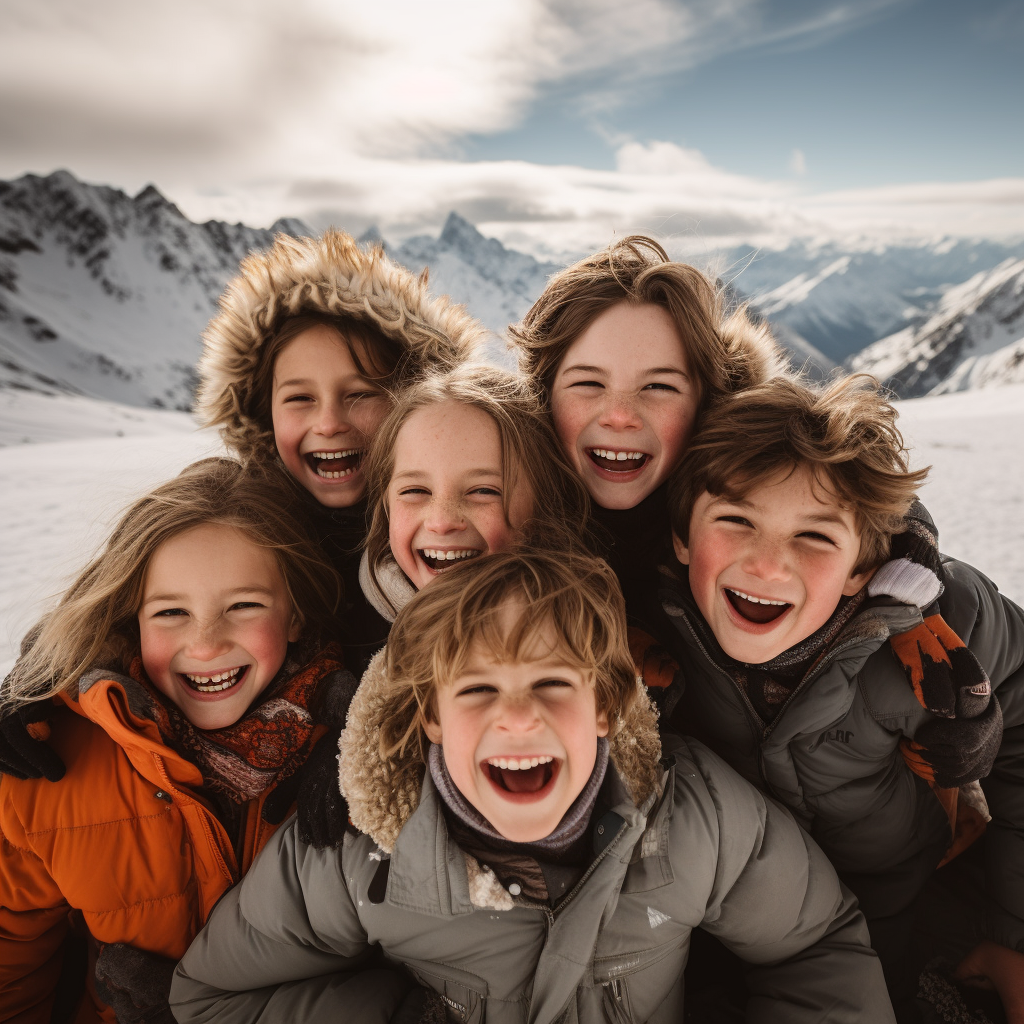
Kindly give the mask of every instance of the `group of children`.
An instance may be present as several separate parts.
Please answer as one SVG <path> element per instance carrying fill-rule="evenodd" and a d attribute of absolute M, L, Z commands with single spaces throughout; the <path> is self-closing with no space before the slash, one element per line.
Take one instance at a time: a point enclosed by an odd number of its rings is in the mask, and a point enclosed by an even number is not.
<path fill-rule="evenodd" d="M 650 239 L 631 237 L 557 274 L 512 335 L 521 374 L 472 362 L 483 328 L 383 255 L 330 231 L 317 240 L 284 238 L 244 262 L 206 334 L 198 408 L 234 454 L 197 463 L 131 506 L 102 551 L 27 638 L 0 697 L 0 1019 L 15 1021 L 605 1022 L 857 1022 L 1024 1019 L 1024 613 L 972 568 L 938 555 L 935 527 L 914 496 L 924 474 L 910 471 L 893 410 L 872 380 L 855 376 L 814 388 L 784 371 L 770 337 L 696 269 L 673 261 Z"/>

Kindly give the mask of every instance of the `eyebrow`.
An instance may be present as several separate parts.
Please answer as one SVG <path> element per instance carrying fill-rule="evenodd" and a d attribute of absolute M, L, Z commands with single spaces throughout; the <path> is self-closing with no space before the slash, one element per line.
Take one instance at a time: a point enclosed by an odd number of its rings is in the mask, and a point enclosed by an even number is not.
<path fill-rule="evenodd" d="M 502 475 L 500 470 L 496 468 L 478 468 L 466 472 L 464 476 L 472 478 L 495 477 L 500 479 Z M 406 470 L 392 475 L 392 482 L 407 479 L 413 479 L 421 476 L 426 471 L 417 469 L 418 470 Z"/>
<path fill-rule="evenodd" d="M 684 371 L 676 367 L 655 367 L 642 371 L 642 375 L 646 376 L 665 375 L 676 375 L 688 379 L 689 375 Z M 609 372 L 607 368 L 589 365 L 579 364 L 575 364 L 560 371 L 562 373 L 580 372 L 601 374 Z"/>
<path fill-rule="evenodd" d="M 273 596 L 273 591 L 269 588 L 259 585 L 252 584 L 234 588 L 226 591 L 226 596 L 236 596 L 240 594 L 249 594 L 253 593 L 262 594 L 268 596 Z M 161 594 L 149 596 L 144 600 L 143 605 L 145 605 L 156 602 L 173 602 L 182 600 L 186 595 L 172 593 L 168 594 Z"/>

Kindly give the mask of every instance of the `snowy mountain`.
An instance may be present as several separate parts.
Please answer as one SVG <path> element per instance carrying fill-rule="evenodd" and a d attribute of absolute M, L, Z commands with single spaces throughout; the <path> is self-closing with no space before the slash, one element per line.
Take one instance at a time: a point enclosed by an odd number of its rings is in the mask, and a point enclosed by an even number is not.
<path fill-rule="evenodd" d="M 933 315 L 873 344 L 850 359 L 848 365 L 853 370 L 869 372 L 887 382 L 902 398 L 972 389 L 1001 383 L 1024 382 L 1024 260 L 1007 259 L 991 271 L 979 273 L 960 285 L 947 290 Z"/>
<path fill-rule="evenodd" d="M 120 190 L 81 183 L 65 170 L 42 178 L 31 174 L 11 182 L 0 182 L 0 387 L 26 388 L 35 391 L 80 393 L 133 405 L 187 409 L 190 405 L 200 333 L 215 309 L 217 297 L 247 251 L 269 245 L 277 230 L 299 235 L 310 231 L 297 221 L 280 221 L 267 231 L 219 222 L 192 223 L 151 185 L 132 198 Z"/>
<path fill-rule="evenodd" d="M 1009 258 L 1024 259 L 1024 244 L 1004 245 L 990 241 L 945 240 L 934 244 L 878 246 L 859 250 L 796 241 L 784 250 L 753 250 L 741 247 L 719 254 L 722 275 L 747 295 L 773 324 L 786 326 L 833 361 L 841 362 L 865 347 L 929 316 L 948 290 L 980 272 L 991 270 Z"/>

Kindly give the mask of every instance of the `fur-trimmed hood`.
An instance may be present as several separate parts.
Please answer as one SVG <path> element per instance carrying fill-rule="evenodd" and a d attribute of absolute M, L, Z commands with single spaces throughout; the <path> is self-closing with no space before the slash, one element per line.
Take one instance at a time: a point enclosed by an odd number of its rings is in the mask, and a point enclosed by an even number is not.
<path fill-rule="evenodd" d="M 431 368 L 448 370 L 472 357 L 488 333 L 482 325 L 446 297 L 430 297 L 425 274 L 417 276 L 390 260 L 379 247 L 364 252 L 344 231 L 328 230 L 321 237 L 297 239 L 280 233 L 269 250 L 251 253 L 241 264 L 239 274 L 228 285 L 220 300 L 220 311 L 203 333 L 204 351 L 198 365 L 200 380 L 196 409 L 202 424 L 220 426 L 225 443 L 245 461 L 255 456 L 263 459 L 274 452 L 270 424 L 255 422 L 253 379 L 260 360 L 262 346 L 287 318 L 306 313 L 342 315 L 364 321 L 404 346 L 410 355 L 402 377 L 410 377 Z"/>
<path fill-rule="evenodd" d="M 349 709 L 347 723 L 339 742 L 340 788 L 348 803 L 350 818 L 355 827 L 370 836 L 385 853 L 391 853 L 399 833 L 417 807 L 426 769 L 425 764 L 411 751 L 393 758 L 385 758 L 380 751 L 381 723 L 389 717 L 393 698 L 386 673 L 386 650 L 382 650 L 371 660 Z M 657 714 L 642 683 L 637 679 L 637 697 L 609 740 L 611 761 L 636 805 L 642 805 L 655 790 L 660 772 L 661 743 L 657 725 Z"/>

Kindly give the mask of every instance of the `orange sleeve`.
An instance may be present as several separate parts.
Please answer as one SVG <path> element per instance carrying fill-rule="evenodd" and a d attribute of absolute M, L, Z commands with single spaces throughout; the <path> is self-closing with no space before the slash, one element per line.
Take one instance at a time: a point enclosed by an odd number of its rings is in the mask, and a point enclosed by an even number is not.
<path fill-rule="evenodd" d="M 11 841 L 8 835 L 0 830 L 0 1021 L 15 1021 L 19 1024 L 48 1024 L 63 957 L 62 946 L 69 927 L 69 907 L 40 858 L 34 852 Z M 4 816 L 3 824 L 11 825 L 8 815 Z"/>

